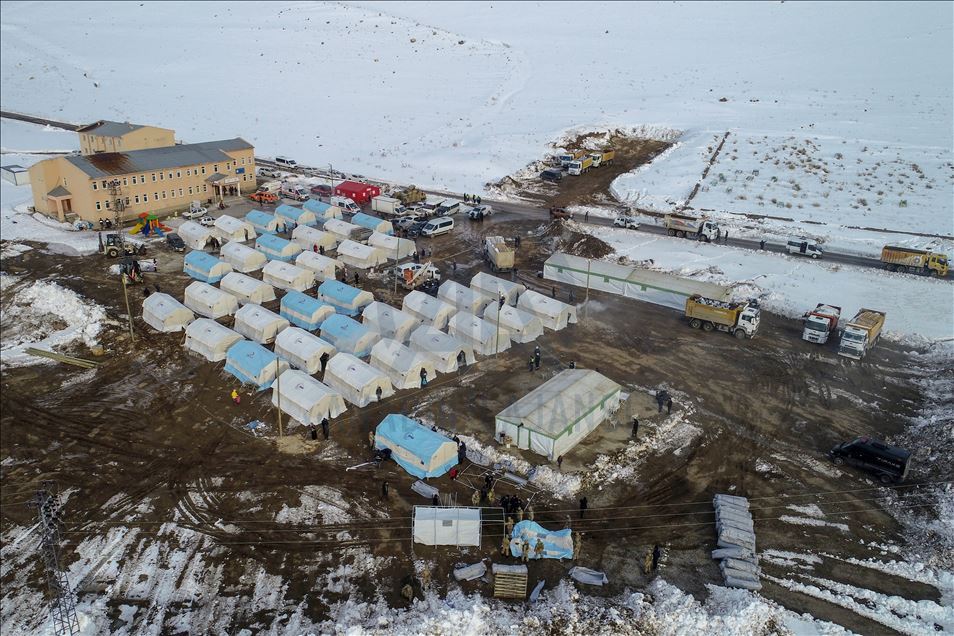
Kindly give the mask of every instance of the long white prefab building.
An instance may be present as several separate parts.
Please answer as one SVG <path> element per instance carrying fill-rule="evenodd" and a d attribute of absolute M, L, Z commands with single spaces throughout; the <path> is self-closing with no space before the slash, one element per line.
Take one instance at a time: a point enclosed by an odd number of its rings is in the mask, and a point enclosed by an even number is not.
<path fill-rule="evenodd" d="M 320 424 L 323 418 L 331 419 L 345 412 L 347 408 L 342 395 L 311 376 L 299 370 L 289 369 L 282 372 L 272 385 L 272 403 L 286 413 L 294 420 L 306 426 Z"/>

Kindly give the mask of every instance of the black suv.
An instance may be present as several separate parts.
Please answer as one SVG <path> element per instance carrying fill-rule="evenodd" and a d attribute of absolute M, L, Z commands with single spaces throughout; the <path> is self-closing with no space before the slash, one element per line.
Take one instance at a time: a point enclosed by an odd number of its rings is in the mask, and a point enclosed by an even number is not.
<path fill-rule="evenodd" d="M 179 235 L 174 233 L 166 234 L 166 241 L 169 248 L 177 252 L 184 252 L 186 248 L 185 244 Z"/>
<path fill-rule="evenodd" d="M 547 169 L 542 171 L 539 175 L 541 179 L 545 181 L 558 182 L 562 180 L 563 176 L 562 170 L 556 169 Z"/>
<path fill-rule="evenodd" d="M 870 437 L 859 437 L 852 441 L 843 443 L 836 446 L 829 451 L 828 456 L 837 467 L 847 464 L 857 467 L 876 476 L 882 483 L 901 482 L 907 475 L 909 469 L 911 454 L 908 450 L 890 446 Z"/>

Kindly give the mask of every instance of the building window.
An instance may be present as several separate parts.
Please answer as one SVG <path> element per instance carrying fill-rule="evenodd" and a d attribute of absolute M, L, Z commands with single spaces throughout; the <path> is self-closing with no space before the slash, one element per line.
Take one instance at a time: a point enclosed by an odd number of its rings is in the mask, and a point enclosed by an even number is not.
<path fill-rule="evenodd" d="M 178 196 L 181 197 L 183 196 L 183 188 L 179 188 L 178 191 Z"/>
<path fill-rule="evenodd" d="M 93 181 L 92 184 L 92 188 L 94 191 L 98 189 L 98 185 L 97 182 Z"/>
<path fill-rule="evenodd" d="M 213 172 L 218 172 L 219 168 L 218 164 L 214 164 L 213 168 Z"/>
<path fill-rule="evenodd" d="M 202 166 L 201 169 L 201 174 L 204 175 L 206 174 L 206 170 L 205 166 Z"/>
<path fill-rule="evenodd" d="M 181 170 L 177 170 L 176 173 L 176 178 L 181 178 Z"/>
<path fill-rule="evenodd" d="M 232 164 L 234 168 L 235 167 L 238 165 L 238 164 L 236 160 L 233 160 Z M 243 158 L 243 162 L 244 164 L 244 160 Z"/>
<path fill-rule="evenodd" d="M 95 204 L 95 206 L 97 210 L 101 210 L 102 208 L 101 203 L 100 201 L 96 201 Z"/>
<path fill-rule="evenodd" d="M 241 159 L 241 164 L 244 165 L 245 165 L 245 159 L 243 156 Z"/>
<path fill-rule="evenodd" d="M 159 179 L 160 181 L 164 180 L 164 173 L 159 172 Z"/>
<path fill-rule="evenodd" d="M 188 194 L 191 195 L 193 194 L 193 190 L 192 186 L 189 186 L 188 189 Z"/>
<path fill-rule="evenodd" d="M 168 177 L 170 180 L 173 179 L 173 172 L 170 171 L 168 174 Z"/>
<path fill-rule="evenodd" d="M 205 184 L 204 183 L 202 192 L 207 192 L 207 190 L 208 186 Z"/>
<path fill-rule="evenodd" d="M 146 182 L 145 174 L 141 174 L 143 175 L 140 175 L 140 182 L 141 184 L 145 184 Z"/>
<path fill-rule="evenodd" d="M 126 196 L 124 201 L 126 206 L 129 206 L 130 202 L 130 198 Z"/>
<path fill-rule="evenodd" d="M 158 192 L 154 192 L 154 201 L 158 201 L 159 199 L 159 194 Z"/>
<path fill-rule="evenodd" d="M 137 178 L 134 174 L 131 178 L 131 182 L 134 186 L 137 182 Z"/>
<path fill-rule="evenodd" d="M 123 177 L 123 186 L 127 186 L 128 184 L 128 179 L 125 177 Z"/>
<path fill-rule="evenodd" d="M 110 201 L 107 199 L 105 202 L 105 207 L 107 210 L 110 209 Z"/>
<path fill-rule="evenodd" d="M 139 204 L 140 202 L 140 198 L 138 194 L 134 196 L 134 200 L 135 204 Z"/>
<path fill-rule="evenodd" d="M 166 191 L 162 191 L 162 199 L 166 199 Z"/>
<path fill-rule="evenodd" d="M 101 187 L 104 189 L 106 189 L 108 185 L 106 180 L 103 180 L 101 183 Z"/>
<path fill-rule="evenodd" d="M 152 173 L 151 175 L 152 179 L 152 182 L 156 182 L 157 181 L 157 177 L 156 173 Z"/>

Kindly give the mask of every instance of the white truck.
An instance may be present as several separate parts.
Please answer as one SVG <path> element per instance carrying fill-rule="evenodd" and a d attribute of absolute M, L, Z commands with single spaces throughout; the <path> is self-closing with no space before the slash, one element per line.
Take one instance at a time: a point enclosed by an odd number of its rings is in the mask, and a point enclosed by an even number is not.
<path fill-rule="evenodd" d="M 377 196 L 372 198 L 371 202 L 373 211 L 377 212 L 383 215 L 399 216 L 405 212 L 406 209 L 399 199 L 385 196 Z"/>
<path fill-rule="evenodd" d="M 804 316 L 804 323 L 802 339 L 814 343 L 823 344 L 827 342 L 831 333 L 835 332 L 840 317 L 841 307 L 819 303 L 814 310 L 807 312 Z"/>
<path fill-rule="evenodd" d="M 288 183 L 282 183 L 280 195 L 283 197 L 292 199 L 298 201 L 304 201 L 309 199 L 309 193 L 304 187 Z"/>
<path fill-rule="evenodd" d="M 720 228 L 715 222 L 710 220 L 672 214 L 666 214 L 664 221 L 669 236 L 676 236 L 682 238 L 689 238 L 709 242 L 718 240 L 722 234 Z"/>
<path fill-rule="evenodd" d="M 852 359 L 861 360 L 879 339 L 885 320 L 885 312 L 862 308 L 848 323 L 842 333 L 838 354 Z"/>

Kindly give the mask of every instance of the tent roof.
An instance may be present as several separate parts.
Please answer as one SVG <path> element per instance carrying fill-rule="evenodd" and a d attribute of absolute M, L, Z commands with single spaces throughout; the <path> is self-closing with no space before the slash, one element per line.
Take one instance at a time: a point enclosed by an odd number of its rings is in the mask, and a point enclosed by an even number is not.
<path fill-rule="evenodd" d="M 378 341 L 371 350 L 371 355 L 372 359 L 378 358 L 386 362 L 393 369 L 401 373 L 405 373 L 414 368 L 418 364 L 423 364 L 431 371 L 433 371 L 432 365 L 426 363 L 421 354 L 413 351 L 409 348 L 396 340 L 388 338 L 385 338 Z"/>
<path fill-rule="evenodd" d="M 276 216 L 259 210 L 252 210 L 246 214 L 245 218 L 248 222 L 262 226 L 266 226 L 270 223 L 276 220 Z"/>
<path fill-rule="evenodd" d="M 466 334 L 478 342 L 482 342 L 492 341 L 497 334 L 497 327 L 493 324 L 486 321 L 469 312 L 464 311 L 460 311 L 450 318 L 448 325 L 448 330 L 455 329 Z M 502 329 L 506 335 L 508 333 Z"/>
<path fill-rule="evenodd" d="M 334 346 L 317 336 L 305 330 L 298 327 L 293 326 L 285 329 L 278 333 L 276 337 L 275 344 L 276 349 L 281 348 L 291 352 L 303 358 L 307 358 L 314 354 L 318 353 L 329 352 L 332 356 L 335 351 Z"/>
<path fill-rule="evenodd" d="M 228 215 L 224 215 L 217 218 L 214 223 L 214 226 L 230 234 L 236 232 L 248 229 L 252 230 L 251 225 L 245 221 Z"/>
<path fill-rule="evenodd" d="M 297 245 L 287 240 L 272 234 L 263 234 L 257 238 L 255 245 L 260 246 L 272 251 L 278 252 L 282 252 L 290 246 L 300 249 Z"/>
<path fill-rule="evenodd" d="M 330 359 L 325 373 L 331 372 L 336 377 L 340 378 L 353 388 L 360 389 L 380 379 L 387 379 L 387 375 L 359 359 L 353 355 L 345 352 L 339 352 Z M 387 385 L 390 386 L 390 380 Z"/>
<path fill-rule="evenodd" d="M 355 242 L 351 240 L 346 240 L 338 245 L 337 251 L 339 256 L 346 256 L 362 260 L 367 259 L 375 260 L 375 257 L 380 256 L 380 252 L 378 248 L 373 247 Z"/>
<path fill-rule="evenodd" d="M 186 296 L 193 296 L 213 304 L 223 299 L 229 300 L 234 302 L 234 296 L 228 293 L 201 281 L 195 281 L 187 286 L 185 292 Z"/>
<path fill-rule="evenodd" d="M 375 324 L 383 325 L 384 327 L 396 329 L 410 322 L 415 324 L 417 321 L 414 317 L 385 303 L 378 301 L 374 301 L 365 307 L 362 314 L 365 321 Z"/>
<path fill-rule="evenodd" d="M 211 230 L 192 220 L 186 220 L 176 228 L 176 232 L 181 236 L 183 235 L 198 236 L 207 236 L 211 234 Z"/>
<path fill-rule="evenodd" d="M 438 353 L 445 353 L 463 350 L 470 351 L 471 347 L 461 342 L 456 338 L 437 329 L 428 325 L 420 325 L 411 335 L 411 341 L 425 348 L 426 350 Z"/>
<path fill-rule="evenodd" d="M 336 280 L 326 280 L 318 287 L 318 293 L 329 297 L 344 304 L 348 304 L 352 302 L 362 294 L 369 293 Z"/>
<path fill-rule="evenodd" d="M 446 443 L 455 444 L 452 440 L 440 434 L 401 414 L 388 414 L 379 424 L 376 429 L 376 434 L 410 451 L 415 455 L 422 458 L 430 458 Z"/>
<path fill-rule="evenodd" d="M 281 399 L 289 399 L 292 403 L 303 406 L 307 409 L 329 396 L 338 396 L 338 392 L 330 388 L 315 378 L 299 370 L 289 369 L 279 374 L 277 382 L 271 386 L 280 388 Z"/>
<path fill-rule="evenodd" d="M 266 264 L 263 269 L 263 275 L 264 273 L 287 282 L 293 282 L 302 276 L 313 278 L 314 273 L 312 271 L 288 262 L 274 260 Z"/>
<path fill-rule="evenodd" d="M 486 300 L 485 296 L 479 292 L 464 286 L 452 280 L 446 280 L 439 288 L 437 297 L 446 299 L 458 305 L 468 307 L 472 305 L 476 299 Z"/>
<path fill-rule="evenodd" d="M 277 314 L 264 308 L 259 305 L 250 303 L 243 306 L 235 313 L 235 320 L 243 322 L 255 328 L 261 329 L 271 325 L 277 322 L 285 323 L 289 322 Z"/>
<path fill-rule="evenodd" d="M 184 305 L 170 295 L 165 293 L 153 293 L 143 301 L 143 310 L 147 310 L 161 318 L 165 318 L 173 314 L 178 311 L 185 311 L 192 315 L 193 312 Z"/>
<path fill-rule="evenodd" d="M 498 414 L 496 418 L 515 424 L 523 423 L 526 427 L 554 439 L 558 437 L 571 425 L 586 415 L 599 405 L 603 399 L 621 390 L 620 385 L 595 371 L 583 369 L 567 369 L 558 374 Z"/>
<path fill-rule="evenodd" d="M 303 203 L 303 208 L 308 210 L 318 215 L 324 215 L 325 212 L 332 207 L 330 204 L 313 199 L 308 199 Z"/>
<path fill-rule="evenodd" d="M 281 309 L 290 310 L 303 315 L 310 315 L 324 307 L 332 308 L 330 305 L 296 290 L 291 290 L 284 295 L 281 301 Z"/>
<path fill-rule="evenodd" d="M 261 345 L 251 341 L 243 339 L 237 342 L 228 349 L 227 358 L 234 366 L 243 371 L 250 373 L 253 377 L 258 375 L 263 369 L 278 358 L 278 356 Z"/>
<path fill-rule="evenodd" d="M 224 277 L 220 283 L 220 288 L 224 290 L 229 289 L 234 290 L 247 296 L 256 290 L 265 287 L 271 288 L 271 285 L 262 281 L 238 272 L 230 272 Z"/>
<path fill-rule="evenodd" d="M 374 230 L 386 220 L 360 212 L 353 215 L 351 219 L 352 224 Z"/>
<path fill-rule="evenodd" d="M 251 256 L 252 257 L 265 257 L 261 253 L 250 247 L 239 242 L 231 241 L 221 247 L 220 254 L 236 257 L 240 260 L 244 260 Z"/>
<path fill-rule="evenodd" d="M 218 264 L 225 264 L 225 262 L 208 253 L 202 251 L 194 250 L 188 253 L 183 260 L 185 264 L 207 272 Z"/>
<path fill-rule="evenodd" d="M 471 288 L 485 295 L 489 292 L 496 298 L 502 294 L 506 296 L 516 289 L 518 293 L 522 293 L 527 289 L 524 285 L 500 278 L 484 272 L 479 272 L 471 279 Z"/>
<path fill-rule="evenodd" d="M 442 310 L 452 313 L 457 311 L 456 307 L 444 301 L 429 295 L 419 290 L 414 290 L 405 296 L 404 303 L 405 307 L 424 315 L 432 320 Z"/>
<path fill-rule="evenodd" d="M 243 338 L 240 334 L 211 319 L 205 318 L 199 318 L 187 326 L 186 330 L 186 334 L 190 337 L 197 339 L 203 342 L 216 342 L 231 338 Z"/>
<path fill-rule="evenodd" d="M 392 253 L 400 247 L 404 247 L 407 252 L 413 251 L 414 245 L 413 241 L 395 236 L 375 231 L 368 240 L 369 244 L 390 253 Z"/>
<path fill-rule="evenodd" d="M 532 290 L 528 290 L 521 295 L 518 304 L 518 308 L 523 308 L 549 316 L 553 317 L 558 316 L 564 311 L 573 310 L 573 306 Z"/>
<path fill-rule="evenodd" d="M 333 233 L 345 236 L 349 236 L 353 230 L 360 227 L 351 223 L 349 223 L 339 219 L 328 219 L 323 226 L 326 231 L 335 232 Z"/>
<path fill-rule="evenodd" d="M 329 268 L 336 269 L 343 267 L 343 264 L 334 259 L 309 250 L 305 250 L 296 259 L 296 264 L 302 267 L 317 271 L 323 271 Z"/>
<path fill-rule="evenodd" d="M 537 317 L 527 312 L 505 304 L 501 310 L 497 303 L 493 303 L 486 308 L 484 318 L 497 320 L 500 313 L 499 321 L 503 327 L 510 326 L 521 328 L 535 321 L 540 321 Z"/>
<path fill-rule="evenodd" d="M 314 227 L 303 225 L 298 225 L 293 231 L 291 236 L 295 239 L 299 239 L 299 238 L 308 240 L 309 242 L 321 244 L 327 236 L 337 244 L 337 239 L 330 233 Z"/>
<path fill-rule="evenodd" d="M 347 316 L 337 313 L 328 317 L 320 326 L 322 336 L 329 338 L 349 340 L 356 340 L 373 331 L 368 327 L 358 322 Z"/>

